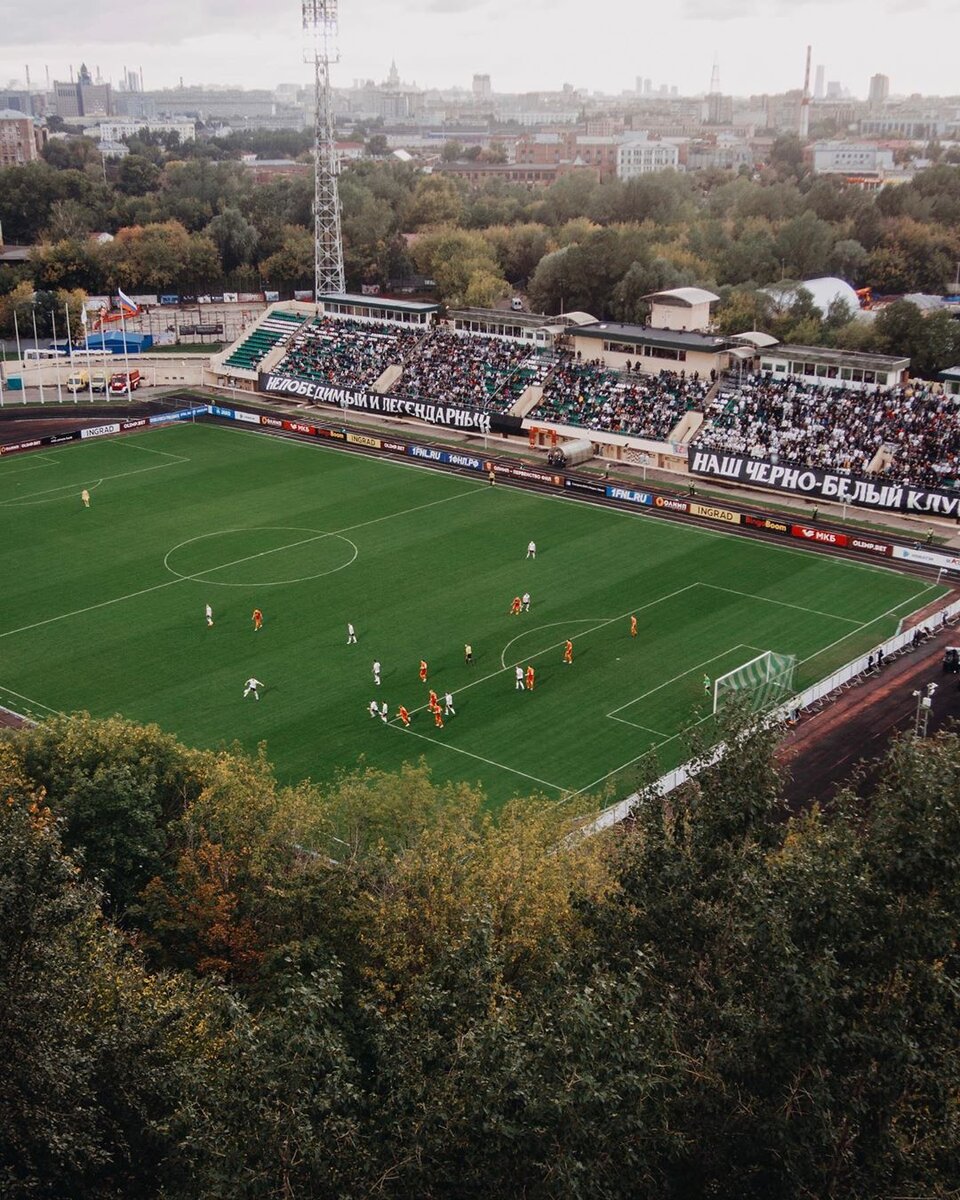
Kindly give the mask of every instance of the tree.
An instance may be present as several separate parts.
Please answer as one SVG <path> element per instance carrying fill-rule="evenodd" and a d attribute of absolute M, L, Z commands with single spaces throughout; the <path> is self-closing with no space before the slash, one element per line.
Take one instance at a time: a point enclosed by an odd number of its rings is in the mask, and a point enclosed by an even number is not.
<path fill-rule="evenodd" d="M 122 913 L 147 882 L 159 869 L 166 844 L 166 825 L 199 792 L 203 757 L 193 756 L 155 726 L 139 726 L 119 718 L 97 721 L 82 713 L 72 717 L 55 717 L 34 729 L 19 732 L 12 739 L 32 786 L 43 789 L 59 821 L 66 850 L 79 856 L 91 882 L 96 879 L 114 910 Z"/>
<path fill-rule="evenodd" d="M 0 1190 L 10 1197 L 88 1196 L 99 1200 L 118 1195 L 152 1196 L 177 1172 L 177 1148 L 167 1129 L 182 1102 L 183 1081 L 189 1079 L 199 1102 L 210 1102 L 203 1069 L 215 1068 L 222 1025 L 214 995 L 183 980 L 148 978 L 122 938 L 103 920 L 94 888 L 80 881 L 77 864 L 62 853 L 56 820 L 25 771 L 15 748 L 0 744 L 0 940 L 0 1051 L 5 1065 L 0 1077 Z"/>
<path fill-rule="evenodd" d="M 128 195 L 137 196 L 145 195 L 156 189 L 161 175 L 160 168 L 145 157 L 135 154 L 129 154 L 122 160 L 117 185 L 120 191 Z"/>
<path fill-rule="evenodd" d="M 265 283 L 272 287 L 288 289 L 312 285 L 314 273 L 314 240 L 306 229 L 300 226 L 288 225 L 283 228 L 282 243 L 279 249 L 260 263 L 260 271 Z"/>
<path fill-rule="evenodd" d="M 206 227 L 205 234 L 215 244 L 224 271 L 230 273 L 240 266 L 254 262 L 259 240 L 257 228 L 243 216 L 239 209 L 232 207 L 222 210 Z"/>
<path fill-rule="evenodd" d="M 428 226 L 454 225 L 458 223 L 463 207 L 461 191 L 456 180 L 446 175 L 431 175 L 420 178 L 409 201 L 404 218 L 404 228 L 417 229 Z"/>
<path fill-rule="evenodd" d="M 367 141 L 365 145 L 365 152 L 368 156 L 378 158 L 386 156 L 389 152 L 389 145 L 386 137 L 382 132 L 371 136 Z"/>
<path fill-rule="evenodd" d="M 784 224 L 775 238 L 775 255 L 784 262 L 786 276 L 794 278 L 812 278 L 825 274 L 834 243 L 834 234 L 829 224 L 817 217 L 811 211 L 806 211 Z"/>
<path fill-rule="evenodd" d="M 878 313 L 874 324 L 877 335 L 887 353 L 912 357 L 923 340 L 924 317 L 919 308 L 910 301 L 898 300 L 884 308 Z"/>
<path fill-rule="evenodd" d="M 545 226 L 533 223 L 509 226 L 499 225 L 484 230 L 484 236 L 492 245 L 503 275 L 513 284 L 523 287 L 532 275 L 537 265 L 550 247 L 549 232 Z"/>
<path fill-rule="evenodd" d="M 460 307 L 467 303 L 467 296 L 472 284 L 474 297 L 488 296 L 491 300 L 505 293 L 507 287 L 488 243 L 481 234 L 444 227 L 425 234 L 417 240 L 411 251 L 418 270 L 436 280 L 440 297 L 449 304 Z"/>

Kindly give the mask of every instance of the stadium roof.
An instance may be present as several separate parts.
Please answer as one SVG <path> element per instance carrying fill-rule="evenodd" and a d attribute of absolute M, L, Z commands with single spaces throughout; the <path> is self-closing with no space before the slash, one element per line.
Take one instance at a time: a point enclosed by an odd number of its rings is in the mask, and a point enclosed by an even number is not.
<path fill-rule="evenodd" d="M 731 335 L 731 340 L 745 343 L 760 349 L 769 347 L 778 344 L 778 339 L 768 334 L 755 330 Z"/>
<path fill-rule="evenodd" d="M 569 330 L 572 336 L 602 339 L 613 339 L 623 342 L 710 353 L 717 353 L 730 347 L 729 339 L 695 332 L 659 329 L 647 326 L 630 325 L 605 322 Z"/>
<path fill-rule="evenodd" d="M 391 299 L 376 295 L 360 295 L 344 293 L 323 293 L 318 296 L 318 302 L 323 303 L 331 303 L 352 305 L 356 307 L 363 308 L 421 313 L 431 313 L 439 311 L 439 304 L 433 303 Z"/>
<path fill-rule="evenodd" d="M 664 305 L 690 308 L 706 303 L 712 303 L 719 300 L 719 296 L 704 289 L 693 287 L 680 287 L 654 292 L 641 297 Z"/>
<path fill-rule="evenodd" d="M 885 355 L 848 350 L 788 344 L 784 343 L 764 351 L 764 355 L 797 361 L 803 360 L 817 363 L 878 371 L 906 370 L 910 363 L 909 357 Z"/>
<path fill-rule="evenodd" d="M 596 322 L 597 318 L 591 314 L 581 311 L 573 311 L 562 313 L 551 319 L 552 321 L 564 323 L 569 325 L 582 326 L 592 324 Z"/>
<path fill-rule="evenodd" d="M 952 367 L 938 373 L 938 380 L 945 382 L 960 382 L 960 365 Z"/>

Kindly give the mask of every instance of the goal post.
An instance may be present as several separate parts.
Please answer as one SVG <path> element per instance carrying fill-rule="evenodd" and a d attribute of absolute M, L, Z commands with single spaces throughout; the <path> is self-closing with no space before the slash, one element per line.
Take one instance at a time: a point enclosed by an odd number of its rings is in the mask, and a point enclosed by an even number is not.
<path fill-rule="evenodd" d="M 796 656 L 767 651 L 715 679 L 713 691 L 713 712 L 715 713 L 735 695 L 746 700 L 750 712 L 762 712 L 787 699 L 793 692 L 793 682 L 797 661 Z"/>

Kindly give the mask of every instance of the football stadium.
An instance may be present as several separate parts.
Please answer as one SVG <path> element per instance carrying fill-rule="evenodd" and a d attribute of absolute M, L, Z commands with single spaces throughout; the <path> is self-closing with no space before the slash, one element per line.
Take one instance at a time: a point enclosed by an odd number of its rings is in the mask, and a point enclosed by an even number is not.
<path fill-rule="evenodd" d="M 391 770 L 423 758 L 438 779 L 480 782 L 495 806 L 516 795 L 538 793 L 592 811 L 686 761 L 692 728 L 711 735 L 716 710 L 736 695 L 750 709 L 781 705 L 896 636 L 904 619 L 945 594 L 937 580 L 787 538 L 744 537 L 731 529 L 731 511 L 674 499 L 672 508 L 702 509 L 699 522 L 684 521 L 639 492 L 496 459 L 297 421 L 183 400 L 177 412 L 100 426 L 0 460 L 4 594 L 0 703 L 30 717 L 75 709 L 157 723 L 195 747 L 262 746 L 283 780 L 328 780 L 360 763 Z"/>

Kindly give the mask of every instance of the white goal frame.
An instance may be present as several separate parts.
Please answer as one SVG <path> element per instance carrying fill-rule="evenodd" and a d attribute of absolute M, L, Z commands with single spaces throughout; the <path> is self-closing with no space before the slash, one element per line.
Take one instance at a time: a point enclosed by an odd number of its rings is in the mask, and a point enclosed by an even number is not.
<path fill-rule="evenodd" d="M 760 703 L 751 702 L 751 710 L 761 711 L 785 700 L 793 691 L 793 677 L 797 662 L 796 656 L 781 654 L 768 650 L 736 668 L 717 677 L 713 685 L 713 713 L 717 714 L 721 701 L 721 695 L 728 695 L 735 692 L 747 693 L 760 698 Z M 728 686 L 727 682 L 736 676 L 742 676 L 746 681 L 742 687 Z"/>

